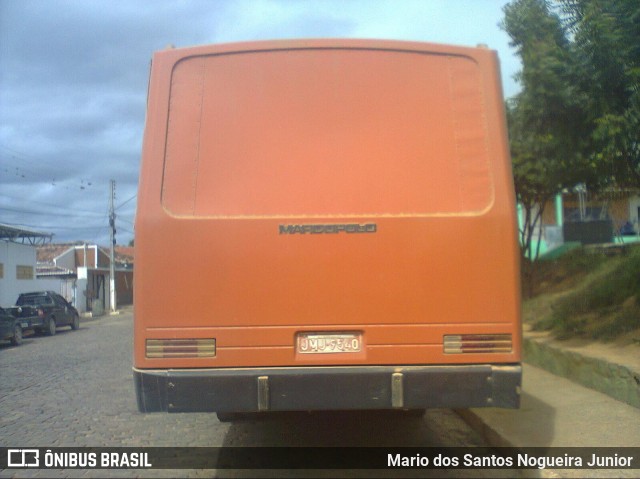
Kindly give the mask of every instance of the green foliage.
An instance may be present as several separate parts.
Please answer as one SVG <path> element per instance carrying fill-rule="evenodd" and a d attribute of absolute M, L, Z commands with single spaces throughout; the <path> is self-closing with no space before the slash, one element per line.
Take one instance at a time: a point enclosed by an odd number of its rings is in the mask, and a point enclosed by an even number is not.
<path fill-rule="evenodd" d="M 561 270 L 564 276 L 568 276 L 584 275 L 592 273 L 598 270 L 603 264 L 607 262 L 608 257 L 604 254 L 593 251 L 587 251 L 583 246 L 570 251 L 561 257 L 551 262 L 546 269 Z"/>
<path fill-rule="evenodd" d="M 575 75 L 578 69 L 575 64 L 573 52 L 559 17 L 551 11 L 544 0 L 516 0 L 504 7 L 505 16 L 501 26 L 510 36 L 512 45 L 522 60 L 523 68 L 517 77 L 522 86 L 522 91 L 507 103 L 507 114 L 516 193 L 525 213 L 524 227 L 521 232 L 521 242 L 525 256 L 536 258 L 538 253 L 531 251 L 533 234 L 539 225 L 544 206 L 556 193 L 583 180 L 590 170 L 590 165 L 583 154 L 585 115 L 583 108 L 585 102 L 580 91 L 576 89 Z"/>
<path fill-rule="evenodd" d="M 524 256 L 536 258 L 538 253 L 530 250 L 533 236 L 539 225 L 544 206 L 557 192 L 584 182 L 592 192 L 611 186 L 640 186 L 640 0 L 514 0 L 504 7 L 504 19 L 501 26 L 511 38 L 511 44 L 521 58 L 523 67 L 516 77 L 522 87 L 521 92 L 506 103 L 516 193 L 525 211 L 525 223 L 520 235 Z"/>
<path fill-rule="evenodd" d="M 577 87 L 586 94 L 586 104 L 592 133 L 588 136 L 590 157 L 599 170 L 600 186 L 640 186 L 640 3 L 636 0 L 562 0 L 560 4 L 564 23 L 572 35 L 576 61 L 580 66 L 582 74 L 576 78 Z"/>
<path fill-rule="evenodd" d="M 640 251 L 637 250 L 627 258 L 616 268 L 603 279 L 592 285 L 583 292 L 585 308 L 581 312 L 585 312 L 597 309 L 601 309 L 620 304 L 632 296 L 637 296 L 640 292 Z"/>
<path fill-rule="evenodd" d="M 593 339 L 613 340 L 623 334 L 636 330 L 639 326 L 639 318 L 637 309 L 633 310 L 624 310 L 619 313 L 612 319 L 601 321 L 594 326 L 590 335 Z"/>
<path fill-rule="evenodd" d="M 623 259 L 618 258 L 614 261 L 603 261 L 602 257 L 588 266 L 594 270 L 593 276 L 585 281 L 584 285 L 564 297 L 556 303 L 553 314 L 536 324 L 535 329 L 549 329 L 557 332 L 560 338 L 579 335 L 595 338 L 611 339 L 621 334 L 640 328 L 640 309 L 637 304 L 640 297 L 640 249 L 636 249 Z M 585 264 L 582 259 L 573 262 L 576 267 L 583 268 Z M 585 255 L 585 261 L 590 259 Z"/>
<path fill-rule="evenodd" d="M 592 192 L 612 186 L 640 187 L 640 0 L 514 0 L 505 6 L 502 27 L 509 35 L 523 66 L 516 78 L 522 86 L 521 92 L 506 103 L 516 192 L 524 210 L 525 220 L 520 239 L 525 257 L 537 258 L 537 252 L 531 252 L 532 238 L 539 225 L 544 206 L 557 192 L 584 182 Z M 603 280 L 568 297 L 559 304 L 555 314 L 542 325 L 565 334 L 579 333 L 608 337 L 638 326 L 640 311 L 640 255 L 636 254 L 624 266 Z M 533 281 L 533 263 L 523 262 L 530 291 Z M 620 301 L 631 305 L 620 310 Z"/>

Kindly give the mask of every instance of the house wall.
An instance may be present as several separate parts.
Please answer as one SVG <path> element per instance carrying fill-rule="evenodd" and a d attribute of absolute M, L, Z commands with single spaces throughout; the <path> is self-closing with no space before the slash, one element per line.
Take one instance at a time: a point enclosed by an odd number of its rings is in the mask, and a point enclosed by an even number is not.
<path fill-rule="evenodd" d="M 99 309 L 104 308 L 104 311 L 110 311 L 111 307 L 110 286 L 110 273 L 108 269 L 104 268 L 102 269 L 89 269 L 88 274 L 89 278 L 87 284 L 93 295 L 94 299 L 93 306 L 98 306 Z M 121 306 L 133 304 L 133 271 L 116 270 L 116 309 Z"/>
<path fill-rule="evenodd" d="M 79 312 L 83 313 L 87 312 L 87 302 L 86 297 L 87 281 L 86 277 L 82 279 L 78 278 L 76 281 L 76 302 L 74 305 Z"/>
<path fill-rule="evenodd" d="M 75 246 L 66 251 L 55 259 L 55 265 L 74 271 L 78 267 L 87 267 L 92 268 L 109 266 L 109 257 L 95 245 L 86 245 L 86 252 L 84 246 Z M 86 254 L 86 265 L 85 262 L 85 255 Z M 98 259 L 96 260 L 96 255 Z"/>
<path fill-rule="evenodd" d="M 609 214 L 613 221 L 614 229 L 616 231 L 620 229 L 626 222 L 630 221 L 630 198 L 624 198 L 626 199 L 613 201 L 609 205 Z"/>
<path fill-rule="evenodd" d="M 96 315 L 102 314 L 109 309 L 109 274 L 108 270 L 101 270 L 93 268 L 81 268 L 77 269 L 78 279 L 78 302 L 83 312 L 89 311 Z"/>
<path fill-rule="evenodd" d="M 129 305 L 133 304 L 133 271 L 116 271 L 116 301 L 118 306 L 123 305 Z"/>
<path fill-rule="evenodd" d="M 26 245 L 5 241 L 0 241 L 0 261 L 2 272 L 0 279 L 0 306 L 7 307 L 14 305 L 20 293 L 34 291 L 49 290 L 57 292 L 61 291 L 61 279 L 37 279 L 35 275 L 36 273 L 36 246 Z M 32 268 L 33 272 L 33 279 L 17 279 L 17 266 L 28 266 Z"/>
<path fill-rule="evenodd" d="M 72 247 L 54 259 L 54 263 L 58 266 L 66 269 L 71 271 L 75 270 L 76 266 L 75 259 L 73 253 L 73 247 Z"/>
<path fill-rule="evenodd" d="M 77 267 L 77 278 L 74 285 L 76 301 L 74 305 L 80 313 L 89 312 L 100 314 L 110 310 L 109 278 L 110 278 L 108 258 L 99 250 L 99 262 L 104 263 L 101 258 L 106 257 L 106 264 L 99 269 L 92 266 L 93 255 L 92 248 L 87 249 L 87 262 L 90 267 Z M 116 298 L 118 306 L 133 304 L 133 270 L 121 270 L 116 270 Z M 76 260 L 79 254 L 85 256 L 81 246 L 76 252 Z M 83 257 L 80 262 L 84 261 Z"/>
<path fill-rule="evenodd" d="M 606 208 L 607 210 L 608 216 L 613 222 L 614 231 L 616 231 L 628 221 L 630 221 L 630 198 L 623 198 L 609 201 L 598 200 L 587 202 L 587 207 L 602 208 Z M 572 199 L 564 200 L 564 207 L 565 211 L 569 208 L 578 209 L 579 205 L 577 201 Z"/>
<path fill-rule="evenodd" d="M 80 246 L 75 248 L 74 252 L 75 260 L 75 264 L 80 267 L 95 267 L 96 264 L 95 259 L 96 250 L 96 246 L 91 246 L 87 245 L 86 250 L 86 265 L 85 262 L 85 250 L 84 246 Z"/>
<path fill-rule="evenodd" d="M 556 225 L 556 218 L 555 201 L 549 201 L 545 206 L 542 216 L 542 225 Z"/>
<path fill-rule="evenodd" d="M 606 208 L 608 218 L 612 220 L 614 232 L 614 241 L 621 242 L 638 241 L 640 238 L 626 236 L 622 237 L 615 236 L 620 229 L 627 221 L 633 225 L 635 233 L 640 235 L 640 194 L 619 194 L 617 198 L 608 200 L 604 199 L 593 199 L 585 203 L 588 208 Z M 565 240 L 562 227 L 557 226 L 558 222 L 556 215 L 556 198 L 546 204 L 543 213 L 540 227 L 536 230 L 532 240 L 535 249 L 540 242 L 540 255 L 544 254 L 562 244 Z M 562 224 L 572 222 L 570 210 L 578 210 L 579 204 L 576 195 L 564 194 L 562 198 Z M 522 229 L 523 215 L 519 205 L 519 225 Z"/>
<path fill-rule="evenodd" d="M 110 264 L 110 256 L 100 249 L 98 249 L 98 260 L 97 267 L 100 268 L 109 268 Z"/>
<path fill-rule="evenodd" d="M 594 207 L 598 208 L 606 206 L 609 216 L 612 220 L 616 229 L 622 226 L 625 222 L 630 221 L 634 224 L 638 224 L 638 207 L 640 207 L 640 197 L 636 196 L 631 198 L 627 197 L 608 201 L 604 200 L 591 200 L 586 203 L 587 207 Z M 542 217 L 542 225 L 556 225 L 556 218 L 555 205 L 554 201 L 549 201 L 546 205 Z M 571 196 L 563 196 L 564 221 L 568 220 L 566 213 L 568 209 L 579 209 L 579 204 L 578 200 Z"/>
<path fill-rule="evenodd" d="M 77 269 L 77 282 L 76 286 L 77 290 L 77 302 L 76 307 L 80 313 L 89 312 L 93 310 L 93 300 L 97 302 L 100 298 L 97 298 L 98 293 L 103 294 L 96 289 L 96 280 L 93 268 L 79 267 Z"/>
<path fill-rule="evenodd" d="M 75 306 L 77 302 L 77 280 L 74 278 L 69 278 L 61 280 L 60 293 L 69 303 Z"/>

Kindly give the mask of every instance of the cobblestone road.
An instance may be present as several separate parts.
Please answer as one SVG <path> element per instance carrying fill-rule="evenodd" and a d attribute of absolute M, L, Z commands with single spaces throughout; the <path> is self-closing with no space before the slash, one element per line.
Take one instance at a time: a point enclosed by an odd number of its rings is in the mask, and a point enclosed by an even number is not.
<path fill-rule="evenodd" d="M 423 419 L 418 419 L 383 413 L 359 413 L 287 414 L 229 424 L 219 422 L 214 414 L 141 414 L 137 411 L 131 371 L 132 359 L 132 316 L 129 312 L 114 316 L 107 316 L 82 323 L 78 331 L 62 328 L 54 337 L 26 337 L 23 346 L 15 347 L 6 342 L 0 343 L 0 447 L 169 446 L 173 447 L 214 446 L 475 446 L 486 445 L 454 412 L 447 410 L 429 410 Z M 242 471 L 187 470 L 171 471 L 164 470 L 142 471 L 6 470 L 0 472 L 0 477 L 139 477 L 148 476 L 179 477 L 242 476 Z M 300 471 L 272 471 L 264 474 L 279 476 L 300 477 Z M 322 477 L 334 477 L 345 473 L 335 471 L 312 471 Z M 366 477 L 370 475 L 365 471 L 349 472 L 349 477 Z M 425 471 L 415 471 L 414 477 L 418 477 Z M 339 434 L 335 429 L 331 424 L 339 424 Z M 255 476 L 258 472 L 250 471 L 246 475 Z M 459 469 L 452 477 L 461 475 Z"/>

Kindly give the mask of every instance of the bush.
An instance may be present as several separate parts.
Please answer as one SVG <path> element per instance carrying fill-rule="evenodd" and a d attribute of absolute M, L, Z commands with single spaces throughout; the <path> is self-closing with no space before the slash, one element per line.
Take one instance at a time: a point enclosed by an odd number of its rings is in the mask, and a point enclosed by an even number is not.
<path fill-rule="evenodd" d="M 583 286 L 568 294 L 557 302 L 551 316 L 539 324 L 535 329 L 551 329 L 556 331 L 561 338 L 577 335 L 587 335 L 594 338 L 610 339 L 640 327 L 639 310 L 636 299 L 640 298 L 640 249 L 634 249 L 625 256 L 604 264 L 599 260 L 601 267 L 588 277 Z M 577 257 L 570 263 L 578 270 L 584 267 L 588 258 Z M 631 305 L 623 308 L 623 304 Z"/>

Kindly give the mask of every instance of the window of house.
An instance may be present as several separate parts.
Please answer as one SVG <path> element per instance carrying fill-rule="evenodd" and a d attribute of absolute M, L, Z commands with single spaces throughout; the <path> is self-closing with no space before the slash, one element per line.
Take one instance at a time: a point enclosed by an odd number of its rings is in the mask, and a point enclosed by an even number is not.
<path fill-rule="evenodd" d="M 16 278 L 19 280 L 23 280 L 34 279 L 34 271 L 33 266 L 17 265 L 16 268 Z"/>

